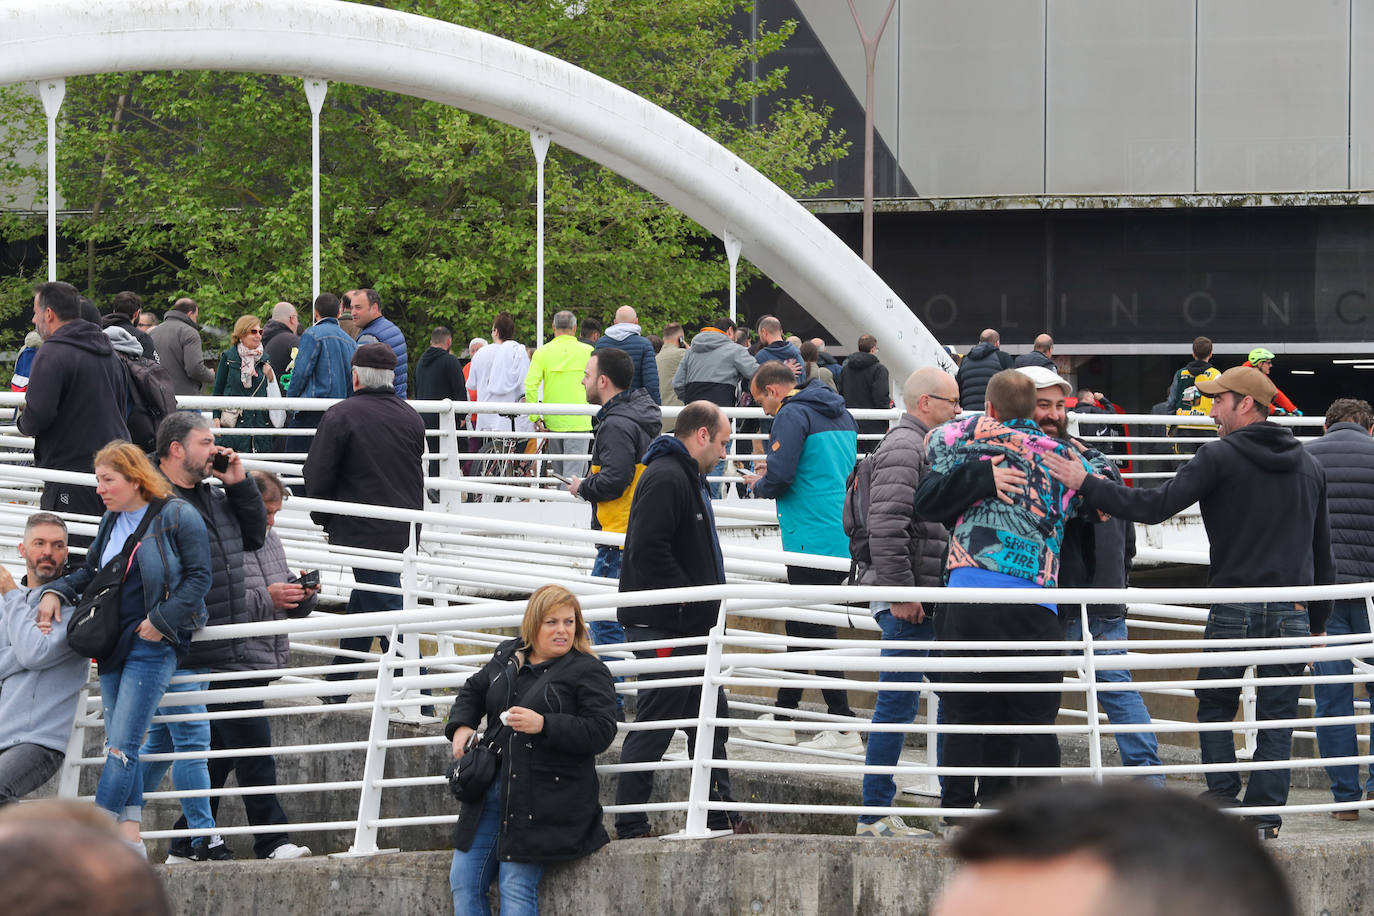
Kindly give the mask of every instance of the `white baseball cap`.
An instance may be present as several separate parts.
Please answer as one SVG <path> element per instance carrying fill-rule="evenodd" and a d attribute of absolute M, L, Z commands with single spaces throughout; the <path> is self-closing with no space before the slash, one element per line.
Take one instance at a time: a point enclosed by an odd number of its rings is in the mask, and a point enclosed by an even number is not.
<path fill-rule="evenodd" d="M 1022 373 L 1032 380 L 1037 390 L 1048 387 L 1057 386 L 1061 387 L 1066 395 L 1071 395 L 1073 391 L 1071 384 L 1056 373 L 1042 366 L 1026 366 L 1024 367 L 1017 367 L 1015 371 Z"/>

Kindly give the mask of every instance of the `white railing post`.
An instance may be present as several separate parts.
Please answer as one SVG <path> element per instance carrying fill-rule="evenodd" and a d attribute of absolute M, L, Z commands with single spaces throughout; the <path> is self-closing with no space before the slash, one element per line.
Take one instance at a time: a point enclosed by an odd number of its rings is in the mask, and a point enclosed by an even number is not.
<path fill-rule="evenodd" d="M 90 691 L 88 683 L 79 693 L 73 729 L 68 741 L 64 761 L 60 771 L 57 795 L 62 798 L 76 798 L 79 794 L 81 767 L 80 760 L 84 756 L 85 730 L 84 722 L 90 713 L 88 708 Z"/>
<path fill-rule="evenodd" d="M 379 849 L 377 845 L 377 828 L 373 823 L 380 815 L 382 787 L 378 784 L 385 772 L 386 748 L 383 742 L 388 738 L 390 721 L 386 700 L 392 696 L 393 669 L 389 663 L 396 655 L 400 635 L 397 627 L 391 629 L 389 650 L 381 654 L 378 664 L 375 694 L 360 793 L 358 816 L 353 843 L 347 853 L 334 853 L 331 857 L 360 857 L 396 852 L 398 848 Z"/>
<path fill-rule="evenodd" d="M 742 246 L 742 240 L 732 232 L 726 229 L 723 239 L 729 265 L 729 316 L 734 321 L 737 317 L 737 265 Z"/>
<path fill-rule="evenodd" d="M 536 200 L 537 206 L 536 283 L 537 317 L 536 346 L 542 346 L 544 342 L 544 258 L 545 228 L 544 211 L 545 161 L 550 142 L 550 135 L 540 130 L 530 130 L 530 139 L 537 166 L 537 177 Z"/>
<path fill-rule="evenodd" d="M 724 835 L 730 831 L 711 831 L 708 826 L 711 775 L 715 726 L 708 723 L 717 714 L 716 685 L 720 675 L 727 602 L 722 601 L 718 621 L 708 635 L 707 651 L 704 658 L 703 675 L 694 753 L 690 779 L 686 825 L 681 833 L 675 834 L 673 838 L 696 839 Z"/>
<path fill-rule="evenodd" d="M 418 606 L 419 578 L 417 563 L 416 531 L 413 523 L 410 527 L 411 543 L 402 555 L 402 593 L 403 608 L 409 609 Z M 416 661 L 415 665 L 406 665 L 402 670 L 402 677 L 415 677 L 420 675 L 422 669 L 418 663 L 421 658 L 419 633 L 408 633 L 401 639 L 398 655 L 403 658 Z M 416 698 L 416 702 L 398 707 L 395 714 L 396 721 L 421 722 L 426 720 L 422 713 L 423 700 L 419 699 L 422 695 L 418 689 L 408 688 L 400 693 L 400 697 L 405 699 Z"/>
<path fill-rule="evenodd" d="M 47 183 L 48 235 L 48 281 L 57 281 L 57 237 L 56 130 L 56 120 L 65 95 L 65 78 L 57 78 L 38 81 L 38 91 L 47 119 Z"/>
<path fill-rule="evenodd" d="M 328 81 L 322 78 L 304 77 L 303 82 L 312 117 L 311 135 L 312 139 L 312 302 L 320 295 L 320 215 L 321 211 L 320 188 L 320 115 L 327 92 Z"/>
<path fill-rule="evenodd" d="M 938 742 L 940 736 L 938 731 L 939 699 L 933 683 L 927 680 L 921 691 L 926 703 L 926 723 L 932 730 L 926 732 L 924 753 L 925 765 L 933 769 L 939 766 Z M 902 793 L 937 798 L 942 794 L 938 775 L 932 772 L 923 775 L 916 781 L 902 788 Z"/>
<path fill-rule="evenodd" d="M 457 442 L 458 436 L 457 412 L 452 401 L 446 399 L 444 409 L 439 415 L 439 428 L 441 432 L 439 443 L 439 476 L 445 480 L 455 480 L 461 477 L 461 461 Z M 455 490 L 441 488 L 439 492 L 439 504 L 443 511 L 453 513 L 461 510 L 461 493 Z"/>
<path fill-rule="evenodd" d="M 1089 625 L 1088 604 L 1080 604 L 1080 616 L 1084 646 L 1083 658 L 1084 662 L 1083 670 L 1086 679 L 1085 706 L 1089 731 L 1089 759 L 1093 782 L 1099 783 L 1103 782 L 1101 738 L 1101 731 L 1098 713 L 1094 640 Z"/>
<path fill-rule="evenodd" d="M 1242 687 L 1241 691 L 1242 713 L 1242 721 L 1247 725 L 1243 731 L 1244 747 L 1237 752 L 1237 757 L 1241 759 L 1253 759 L 1257 744 L 1258 729 L 1255 725 L 1257 718 L 1257 691 L 1254 681 L 1256 674 L 1256 666 L 1250 666 L 1245 669 L 1244 676 L 1247 681 Z"/>

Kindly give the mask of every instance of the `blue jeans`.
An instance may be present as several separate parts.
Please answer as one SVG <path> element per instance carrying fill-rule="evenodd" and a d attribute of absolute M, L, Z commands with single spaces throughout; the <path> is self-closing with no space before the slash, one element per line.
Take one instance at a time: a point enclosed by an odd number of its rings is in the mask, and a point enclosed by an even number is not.
<path fill-rule="evenodd" d="M 107 757 L 96 788 L 95 803 L 121 820 L 141 821 L 143 798 L 139 751 L 146 731 L 176 666 L 176 651 L 166 641 L 150 642 L 135 635 L 122 669 L 99 675 L 106 734 Z"/>
<path fill-rule="evenodd" d="M 498 777 L 493 784 L 486 797 L 472 846 L 465 852 L 455 850 L 450 871 L 450 883 L 455 916 L 490 916 L 488 890 L 494 878 L 499 881 L 501 916 L 538 916 L 538 886 L 544 870 L 543 865 L 499 860 L 501 781 Z"/>
<path fill-rule="evenodd" d="M 1335 600 L 1327 625 L 1327 634 L 1333 636 L 1370 632 L 1368 613 L 1364 598 Z M 1354 712 L 1354 683 L 1339 683 L 1315 684 L 1313 688 L 1317 717 L 1353 716 Z M 1361 790 L 1358 764 L 1327 766 L 1334 801 L 1341 802 L 1360 800 L 1366 791 L 1374 791 L 1374 766 L 1370 766 L 1365 791 Z M 1320 754 L 1324 757 L 1356 756 L 1359 752 L 1355 725 L 1317 726 L 1316 733 Z M 1317 676 L 1350 675 L 1353 671 L 1352 661 L 1321 661 L 1312 665 Z"/>
<path fill-rule="evenodd" d="M 711 482 L 708 485 L 712 498 L 719 499 L 723 497 L 727 484 L 723 482 Z M 714 467 L 710 472 L 708 476 L 717 477 L 726 474 L 726 461 L 722 458 Z"/>
<path fill-rule="evenodd" d="M 1097 693 L 1098 702 L 1112 724 L 1149 724 L 1152 720 L 1139 692 L 1110 690 Z M 1117 732 L 1115 738 L 1124 766 L 1160 766 L 1156 734 L 1151 732 Z M 1123 641 L 1128 638 L 1125 617 L 1103 617 L 1089 616 L 1089 631 L 1094 640 Z M 1095 671 L 1098 683 L 1128 683 L 1133 680 L 1128 670 L 1099 670 Z M 1071 612 L 1066 623 L 1066 640 L 1082 639 L 1081 617 Z M 1163 787 L 1166 781 L 1162 773 L 1138 777 L 1143 781 Z M 1093 654 L 1120 656 L 1127 654 L 1125 649 L 1099 650 L 1095 648 Z"/>
<path fill-rule="evenodd" d="M 1288 601 L 1247 604 L 1220 604 L 1211 607 L 1205 631 L 1204 639 L 1225 639 L 1304 636 L 1309 634 L 1307 610 Z M 1290 786 L 1290 772 L 1287 768 L 1250 771 L 1242 806 L 1285 806 Z M 1240 686 L 1196 689 L 1199 723 L 1231 722 L 1239 707 Z M 1300 685 L 1267 686 L 1257 685 L 1256 720 L 1296 718 Z M 1259 728 L 1254 761 L 1288 760 L 1291 756 L 1291 728 Z M 1202 763 L 1235 763 L 1234 733 L 1225 730 L 1199 732 Z M 1242 778 L 1238 772 L 1206 772 L 1207 794 L 1223 802 L 1234 804 L 1240 796 Z M 1295 677 L 1303 673 L 1302 663 L 1257 665 L 1257 677 Z M 1198 672 L 1199 680 L 1240 678 L 1245 669 L 1233 666 L 1203 667 Z M 1254 820 L 1260 826 L 1279 826 L 1283 820 L 1277 815 L 1255 815 Z"/>
<path fill-rule="evenodd" d="M 872 602 L 871 608 L 885 640 L 918 641 L 934 642 L 935 637 L 933 624 L 929 617 L 919 624 L 897 618 L 891 612 L 888 602 Z M 921 694 L 914 691 L 877 691 L 872 721 L 875 724 L 910 723 L 914 721 Z M 899 761 L 905 735 L 897 732 L 871 732 L 868 737 L 865 764 L 869 766 L 895 766 Z M 886 774 L 865 774 L 862 784 L 862 801 L 865 806 L 890 807 L 897 791 L 894 776 Z M 919 672 L 879 671 L 879 682 L 920 682 L 925 677 Z M 929 656 L 931 650 L 881 649 L 880 656 L 904 658 Z M 874 823 L 884 815 L 861 815 L 860 823 Z M 937 737 L 937 764 L 942 741 Z M 933 699 L 934 692 L 926 694 Z"/>
<path fill-rule="evenodd" d="M 602 545 L 598 547 L 592 570 L 593 577 L 619 579 L 623 557 L 623 548 L 606 545 Z M 623 644 L 626 640 L 624 627 L 616 620 L 589 621 L 588 626 L 593 644 Z M 624 695 L 616 692 L 617 709 L 624 710 Z M 600 656 L 602 661 L 610 661 L 619 660 L 614 657 Z M 624 682 L 624 677 L 615 677 L 615 683 Z"/>
<path fill-rule="evenodd" d="M 202 751 L 210 751 L 211 729 L 208 719 L 190 721 L 158 723 L 151 725 L 140 755 Z M 202 757 L 171 762 L 163 761 L 141 763 L 143 787 L 156 789 L 170 765 L 175 791 L 209 791 L 210 782 L 207 758 Z M 198 830 L 212 830 L 215 825 L 211 812 L 210 798 L 204 796 L 179 799 L 188 827 Z M 157 715 L 205 714 L 207 710 L 204 704 L 158 707 Z M 199 679 L 170 685 L 166 693 L 203 691 L 209 688 L 209 681 Z M 172 676 L 204 676 L 209 674 L 209 668 L 177 669 Z"/>

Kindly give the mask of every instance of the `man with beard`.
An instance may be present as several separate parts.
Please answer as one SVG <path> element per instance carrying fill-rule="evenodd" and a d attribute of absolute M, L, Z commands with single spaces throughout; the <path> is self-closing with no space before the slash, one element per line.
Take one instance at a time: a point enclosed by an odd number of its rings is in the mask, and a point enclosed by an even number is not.
<path fill-rule="evenodd" d="M 1326 474 L 1288 428 L 1266 421 L 1277 389 L 1259 369 L 1243 366 L 1229 369 L 1213 380 L 1198 378 L 1198 391 L 1213 398 L 1210 416 L 1217 422 L 1219 440 L 1203 444 L 1173 478 L 1152 489 L 1129 488 L 1087 473 L 1082 467 L 1047 456 L 1046 467 L 1062 483 L 1078 490 L 1089 507 L 1139 522 L 1155 525 L 1198 502 L 1209 543 L 1208 586 L 1254 588 L 1334 584 L 1335 570 L 1328 517 Z M 1331 603 L 1287 601 L 1214 603 L 1209 612 L 1204 639 L 1293 638 L 1324 635 Z M 1269 679 L 1292 679 L 1303 673 L 1303 662 L 1258 664 L 1257 717 L 1261 724 L 1253 761 L 1287 761 L 1291 753 L 1291 725 L 1268 726 L 1264 721 L 1297 718 L 1300 687 L 1297 683 L 1268 683 Z M 1236 761 L 1232 731 L 1220 728 L 1199 732 L 1202 763 L 1223 765 L 1206 773 L 1209 796 L 1222 805 L 1235 807 L 1242 788 L 1241 773 L 1223 767 Z M 1251 770 L 1242 807 L 1284 807 L 1290 787 L 1289 771 L 1275 767 Z M 1239 709 L 1240 685 L 1197 688 L 1198 723 L 1230 723 Z M 1263 839 L 1276 839 L 1282 822 L 1276 812 L 1246 818 Z M 1243 666 L 1220 665 L 1200 667 L 1198 680 L 1232 680 L 1242 677 Z"/>
<path fill-rule="evenodd" d="M 1100 521 L 1079 516 L 1066 522 L 1060 557 L 1059 587 L 1125 588 L 1136 548 L 1134 525 L 1125 519 L 1111 518 Z M 1101 460 L 1097 452 L 1067 433 L 1065 406 L 1071 384 L 1054 372 L 1039 366 L 1027 366 L 1015 370 L 1030 378 L 1037 388 L 1033 419 L 1047 436 L 1070 444 L 1092 458 L 1103 475 L 1121 483 L 1120 471 L 1109 461 Z M 1138 691 L 1104 690 L 1096 694 L 1112 725 L 1150 724 L 1151 717 Z M 1093 640 L 1123 643 L 1128 639 L 1125 604 L 1089 605 L 1088 628 Z M 1123 731 L 1114 735 L 1125 766 L 1159 766 L 1157 738 L 1153 732 Z M 1061 607 L 1060 622 L 1069 641 L 1082 639 L 1082 620 L 1077 606 Z M 1125 683 L 1133 681 L 1129 670 L 1097 670 L 1095 674 L 1098 683 Z M 1125 656 L 1124 648 L 1094 649 L 1096 655 Z M 1163 787 L 1163 774 L 1152 774 L 1142 778 Z"/>
<path fill-rule="evenodd" d="M 606 531 L 625 533 L 637 484 L 644 470 L 643 455 L 661 427 L 661 411 L 643 388 L 631 388 L 634 371 L 633 359 L 624 351 L 608 347 L 593 352 L 585 365 L 583 383 L 586 402 L 602 406 L 593 421 L 594 436 L 591 448 L 591 475 L 585 478 L 572 477 L 568 487 L 570 493 L 591 503 L 593 508 L 592 526 Z M 619 579 L 622 563 L 622 548 L 608 544 L 599 544 L 592 571 L 593 576 L 614 580 Z M 596 645 L 623 643 L 626 634 L 620 624 L 613 620 L 590 621 L 589 629 Z M 617 692 L 617 706 L 623 715 L 623 696 Z"/>
<path fill-rule="evenodd" d="M 66 627 L 71 615 L 65 605 L 46 634 L 36 627 L 38 588 L 64 575 L 68 556 L 66 524 L 57 516 L 43 511 L 29 517 L 18 552 L 27 569 L 23 587 L 15 583 L 7 570 L 0 566 L 0 668 L 5 672 L 0 680 L 0 806 L 14 802 L 42 786 L 61 766 L 72 731 L 78 697 L 89 676 L 89 659 L 75 655 L 66 643 Z"/>
<path fill-rule="evenodd" d="M 246 599 L 244 579 L 245 551 L 256 551 L 264 545 L 267 530 L 266 511 L 258 489 L 248 477 L 236 451 L 216 445 L 209 421 L 200 413 L 179 410 L 167 416 L 158 427 L 156 455 L 159 468 L 172 485 L 174 494 L 192 504 L 204 519 L 209 536 L 212 583 L 204 601 L 208 612 L 207 626 L 255 622 Z M 248 639 L 196 641 L 189 655 L 180 661 L 173 677 L 186 679 L 169 687 L 169 693 L 209 690 L 208 674 L 213 670 L 232 670 L 245 661 Z M 139 758 L 167 752 L 207 752 L 212 744 L 208 719 L 153 723 Z M 220 837 L 172 840 L 167 864 L 178 864 L 233 858 Z M 206 758 L 182 759 L 172 764 L 173 786 L 178 791 L 209 790 L 210 780 Z M 191 829 L 208 829 L 214 826 L 208 796 L 182 798 L 182 808 Z M 207 713 L 205 703 L 158 708 L 158 715 L 193 716 Z M 144 784 L 151 789 L 159 783 L 167 764 L 144 761 Z M 221 454 L 228 460 L 224 470 L 215 469 L 213 462 Z M 214 488 L 205 481 L 214 475 L 223 485 Z"/>

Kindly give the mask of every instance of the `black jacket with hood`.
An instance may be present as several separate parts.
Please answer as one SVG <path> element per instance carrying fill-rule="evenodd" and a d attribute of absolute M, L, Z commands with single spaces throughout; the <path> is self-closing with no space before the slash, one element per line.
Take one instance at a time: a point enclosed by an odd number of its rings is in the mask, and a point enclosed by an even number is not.
<path fill-rule="evenodd" d="M 889 371 L 872 352 L 856 351 L 845 360 L 843 371 L 837 379 L 837 386 L 847 408 L 864 409 L 885 409 L 891 406 L 890 380 Z M 865 436 L 880 435 L 888 429 L 889 423 L 885 420 L 866 419 L 858 422 L 859 432 Z M 859 451 L 869 453 L 878 447 L 878 439 L 859 439 Z"/>
<path fill-rule="evenodd" d="M 124 368 L 109 339 L 96 324 L 76 318 L 55 329 L 39 348 L 32 365 L 23 413 L 17 422 L 20 432 L 35 439 L 34 462 L 38 468 L 92 472 L 92 455 L 112 440 L 130 438 L 126 423 L 126 377 Z"/>
<path fill-rule="evenodd" d="M 501 728 L 494 739 L 501 748 L 500 786 L 502 822 L 497 848 L 500 861 L 546 863 L 581 857 L 610 842 L 602 821 L 595 756 L 610 746 L 616 735 L 614 683 L 604 663 L 573 648 L 564 655 L 538 665 L 527 665 L 519 637 L 502 643 L 485 666 L 466 681 L 456 697 L 444 732 L 451 742 L 459 726 L 477 728 L 485 716 L 488 732 L 499 725 L 499 715 L 514 704 L 530 708 L 544 716 L 544 729 L 536 735 Z M 471 848 L 485 802 L 463 802 L 455 829 L 455 847 L 463 852 Z"/>
<path fill-rule="evenodd" d="M 593 420 L 594 437 L 590 456 L 591 474 L 580 483 L 578 495 L 592 504 L 592 527 L 623 533 L 631 500 L 624 497 L 633 495 L 633 486 L 645 452 L 662 427 L 661 410 L 645 389 L 638 388 L 620 392 L 604 404 Z M 601 511 L 601 503 L 607 504 L 605 513 Z"/>
<path fill-rule="evenodd" d="M 983 412 L 985 405 L 986 387 L 992 376 L 1006 368 L 1011 368 L 1013 360 L 994 345 L 980 342 L 972 348 L 962 361 L 956 375 L 962 408 L 966 411 Z"/>
<path fill-rule="evenodd" d="M 675 436 L 663 435 L 653 441 L 644 455 L 646 469 L 640 479 L 630 511 L 619 588 L 621 592 L 718 584 L 725 582 L 722 556 L 719 545 L 709 491 L 695 459 Z M 682 635 L 705 635 L 717 621 L 719 600 L 619 608 L 616 618 L 625 626 L 649 626 Z"/>
<path fill-rule="evenodd" d="M 1086 504 L 1114 516 L 1153 525 L 1198 502 L 1209 541 L 1209 587 L 1249 587 L 1322 585 L 1336 582 L 1328 516 L 1326 474 L 1288 428 L 1265 421 L 1238 428 L 1219 440 L 1206 442 L 1172 479 L 1153 489 L 1129 488 L 1089 476 L 1081 489 Z M 1324 632 L 1330 602 L 1313 602 L 1308 608 L 1312 633 Z"/>
<path fill-rule="evenodd" d="M 156 361 L 158 359 L 155 347 L 150 336 L 146 332 L 139 328 L 125 315 L 118 313 L 112 313 L 101 317 L 101 328 L 118 327 L 129 332 L 141 345 L 143 358 Z"/>

